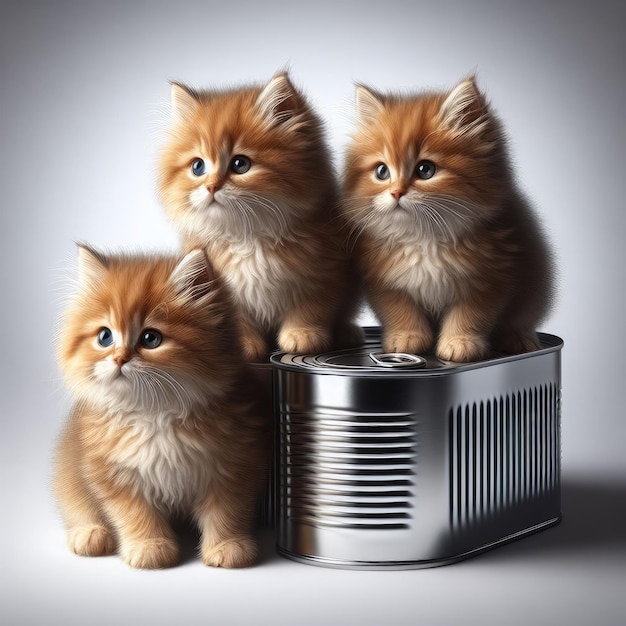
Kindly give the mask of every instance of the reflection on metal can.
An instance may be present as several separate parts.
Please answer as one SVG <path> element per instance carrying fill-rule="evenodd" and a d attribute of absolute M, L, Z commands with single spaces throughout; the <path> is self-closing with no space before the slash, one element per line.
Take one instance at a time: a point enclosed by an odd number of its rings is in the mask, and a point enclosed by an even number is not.
<path fill-rule="evenodd" d="M 461 364 L 442 362 L 431 355 L 389 355 L 380 351 L 380 329 L 368 328 L 365 346 L 318 355 L 274 354 L 270 359 L 274 369 L 274 411 L 277 424 L 276 529 L 278 550 L 285 556 L 303 562 L 340 568 L 403 569 L 434 566 L 454 562 L 557 523 L 560 519 L 560 450 L 561 338 L 540 333 L 541 348 L 535 352 Z"/>

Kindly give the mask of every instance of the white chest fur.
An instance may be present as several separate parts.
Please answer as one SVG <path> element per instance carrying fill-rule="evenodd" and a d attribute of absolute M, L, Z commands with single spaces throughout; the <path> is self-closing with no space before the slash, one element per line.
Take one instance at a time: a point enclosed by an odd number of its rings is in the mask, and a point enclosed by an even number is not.
<path fill-rule="evenodd" d="M 386 267 L 390 268 L 384 277 L 384 281 L 388 286 L 405 292 L 419 305 L 424 309 L 434 314 L 441 313 L 457 296 L 462 289 L 466 276 L 463 269 L 458 263 L 454 263 L 453 256 L 448 248 L 434 242 L 400 244 L 389 253 L 390 257 Z"/>
<path fill-rule="evenodd" d="M 236 303 L 247 311 L 260 323 L 266 326 L 276 326 L 284 314 L 292 305 L 295 293 L 301 288 L 298 276 L 286 263 L 283 256 L 278 254 L 270 247 L 257 243 L 246 247 L 230 244 L 227 253 L 218 254 L 217 268 L 227 280 Z"/>
<path fill-rule="evenodd" d="M 130 480 L 133 488 L 140 492 L 152 505 L 172 510 L 189 507 L 193 502 L 206 493 L 213 471 L 213 462 L 207 446 L 202 444 L 174 420 L 165 419 L 157 420 L 138 419 L 124 429 L 124 434 L 115 451 L 114 458 L 126 480 Z"/>

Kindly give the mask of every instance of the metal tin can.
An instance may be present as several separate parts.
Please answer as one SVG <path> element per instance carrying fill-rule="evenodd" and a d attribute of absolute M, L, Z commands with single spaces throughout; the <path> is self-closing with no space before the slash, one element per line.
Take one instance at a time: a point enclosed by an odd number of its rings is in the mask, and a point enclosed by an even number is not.
<path fill-rule="evenodd" d="M 381 353 L 379 328 L 367 328 L 365 346 L 318 355 L 273 354 L 270 360 L 274 368 L 274 405 L 277 424 L 276 513 L 277 548 L 281 554 L 298 561 L 331 567 L 363 569 L 406 569 L 435 566 L 455 562 L 560 522 L 560 482 L 561 338 L 540 333 L 541 348 L 533 352 L 463 364 L 443 362 L 430 355 L 419 358 Z"/>

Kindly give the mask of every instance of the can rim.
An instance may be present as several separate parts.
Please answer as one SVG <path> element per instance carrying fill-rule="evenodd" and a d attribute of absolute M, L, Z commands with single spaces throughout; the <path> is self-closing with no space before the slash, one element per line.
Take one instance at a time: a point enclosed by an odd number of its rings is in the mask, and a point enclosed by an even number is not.
<path fill-rule="evenodd" d="M 461 363 L 441 362 L 442 366 L 437 368 L 427 367 L 428 361 L 424 359 L 424 365 L 417 365 L 394 367 L 379 366 L 374 363 L 369 367 L 363 367 L 331 363 L 322 363 L 318 358 L 331 353 L 325 353 L 321 355 L 300 355 L 277 351 L 270 356 L 270 364 L 277 369 L 310 374 L 369 377 L 405 377 L 444 376 L 504 363 L 527 359 L 555 352 L 560 352 L 564 345 L 563 339 L 553 334 L 537 332 L 541 347 L 537 350 L 515 355 L 497 355 L 489 359 L 468 363 Z M 369 356 L 371 352 L 377 355 L 376 346 L 364 344 L 361 348 L 364 354 Z M 377 327 L 365 327 L 366 336 L 371 338 L 373 333 L 381 330 Z M 411 355 L 419 359 L 424 358 L 416 355 Z M 345 351 L 339 350 L 332 353 L 340 353 Z"/>

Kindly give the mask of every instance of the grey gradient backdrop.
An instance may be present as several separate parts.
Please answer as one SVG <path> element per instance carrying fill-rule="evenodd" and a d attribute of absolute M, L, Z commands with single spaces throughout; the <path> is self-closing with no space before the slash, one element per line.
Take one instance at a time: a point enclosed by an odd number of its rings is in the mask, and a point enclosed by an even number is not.
<path fill-rule="evenodd" d="M 626 475 L 624 395 L 625 178 L 625 43 L 620 2 L 526 2 L 318 1 L 309 3 L 243 0 L 227 2 L 10 2 L 0 3 L 0 248 L 2 360 L 1 391 L 1 543 L 0 620 L 6 624 L 64 623 L 69 624 L 382 624 L 626 624 Z M 232 572 L 206 569 L 195 559 L 167 572 L 133 572 L 117 559 L 82 559 L 69 554 L 48 490 L 51 450 L 69 403 L 52 354 L 55 326 L 68 269 L 73 267 L 77 238 L 104 247 L 175 248 L 177 241 L 155 197 L 155 166 L 170 78 L 202 86 L 265 80 L 285 65 L 328 122 L 328 136 L 338 156 L 350 129 L 354 80 L 382 88 L 448 87 L 473 70 L 507 125 L 519 179 L 541 215 L 558 256 L 561 277 L 558 302 L 542 329 L 563 336 L 563 523 L 555 528 L 465 563 L 439 569 L 404 572 L 333 571 L 289 562 L 274 555 L 271 535 L 264 535 L 264 563 L 253 570 Z"/>

